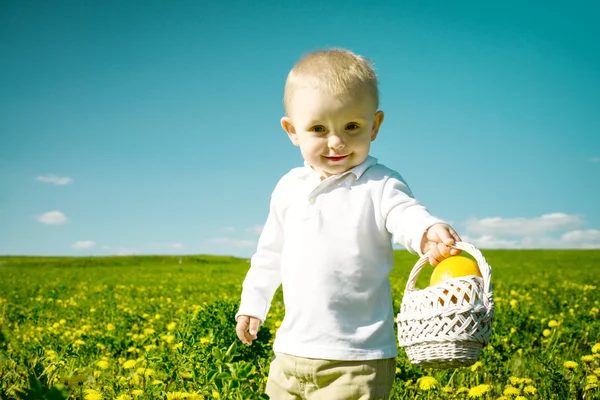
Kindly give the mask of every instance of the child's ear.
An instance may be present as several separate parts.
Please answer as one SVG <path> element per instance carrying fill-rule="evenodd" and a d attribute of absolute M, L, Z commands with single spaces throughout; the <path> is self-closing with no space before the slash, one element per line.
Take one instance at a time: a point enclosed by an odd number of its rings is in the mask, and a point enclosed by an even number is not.
<path fill-rule="evenodd" d="M 384 117 L 384 112 L 380 110 L 375 113 L 375 116 L 373 122 L 371 138 L 371 142 L 375 140 L 377 136 L 382 123 L 383 123 Z"/>
<path fill-rule="evenodd" d="M 299 146 L 299 143 L 297 135 L 294 127 L 290 118 L 288 117 L 283 117 L 280 122 L 282 127 L 286 133 L 287 133 L 290 140 L 295 146 Z"/>

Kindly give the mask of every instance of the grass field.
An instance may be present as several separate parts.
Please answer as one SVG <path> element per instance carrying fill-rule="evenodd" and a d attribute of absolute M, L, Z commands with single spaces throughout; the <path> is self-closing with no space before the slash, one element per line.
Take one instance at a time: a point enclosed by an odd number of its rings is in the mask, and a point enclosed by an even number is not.
<path fill-rule="evenodd" d="M 249 264 L 244 259 L 202 256 L 169 257 L 132 256 L 99 258 L 0 257 L 0 398 L 97 399 L 260 399 L 267 375 L 274 333 L 283 316 L 284 310 L 280 291 L 276 296 L 266 323 L 259 333 L 259 341 L 250 347 L 236 344 L 233 320 L 243 279 Z M 492 267 L 496 314 L 491 341 L 476 364 L 468 368 L 439 371 L 412 366 L 401 349 L 393 395 L 394 399 L 600 399 L 600 389 L 597 382 L 600 374 L 600 251 L 498 251 L 482 252 Z M 396 269 L 391 276 L 395 310 L 399 309 L 404 285 L 416 258 L 406 252 L 396 252 Z M 428 267 L 420 276 L 421 287 L 425 286 L 432 268 Z"/>

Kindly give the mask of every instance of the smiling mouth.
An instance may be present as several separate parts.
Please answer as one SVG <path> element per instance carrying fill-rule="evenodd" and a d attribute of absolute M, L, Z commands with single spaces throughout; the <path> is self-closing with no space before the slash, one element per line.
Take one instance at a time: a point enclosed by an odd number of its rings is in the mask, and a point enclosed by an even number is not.
<path fill-rule="evenodd" d="M 348 157 L 348 155 L 343 155 L 345 156 L 323 156 L 327 159 L 336 162 L 340 161 Z"/>

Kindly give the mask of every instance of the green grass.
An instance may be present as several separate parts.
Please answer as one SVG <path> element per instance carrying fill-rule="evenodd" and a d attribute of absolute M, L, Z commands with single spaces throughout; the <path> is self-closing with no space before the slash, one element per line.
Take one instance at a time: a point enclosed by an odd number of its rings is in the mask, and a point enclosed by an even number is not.
<path fill-rule="evenodd" d="M 267 376 L 273 337 L 284 311 L 280 291 L 276 295 L 270 313 L 257 343 L 250 347 L 236 345 L 233 319 L 244 277 L 249 265 L 246 259 L 204 256 L 133 256 L 127 257 L 70 258 L 46 257 L 0 257 L 0 398 L 104 398 L 108 399 L 207 398 L 235 399 L 259 398 Z M 592 346 L 600 342 L 599 295 L 600 250 L 519 250 L 503 251 L 483 251 L 492 268 L 496 315 L 491 342 L 473 368 L 439 371 L 412 366 L 401 349 L 393 398 L 467 399 L 481 391 L 484 399 L 516 398 L 509 393 L 517 391 L 527 399 L 600 398 L 595 381 L 600 373 L 600 353 L 592 353 Z M 396 266 L 391 276 L 394 306 L 398 310 L 409 273 L 417 258 L 406 252 L 395 252 Z M 432 269 L 428 265 L 421 274 L 417 286 L 425 287 Z M 565 367 L 567 360 L 579 364 L 573 370 Z"/>

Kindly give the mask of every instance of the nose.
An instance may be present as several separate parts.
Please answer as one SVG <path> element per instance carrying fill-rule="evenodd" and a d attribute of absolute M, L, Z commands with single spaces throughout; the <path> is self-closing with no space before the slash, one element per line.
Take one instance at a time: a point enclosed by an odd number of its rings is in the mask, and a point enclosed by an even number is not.
<path fill-rule="evenodd" d="M 336 150 L 341 149 L 345 147 L 345 144 L 343 139 L 340 134 L 332 133 L 328 138 L 328 148 Z"/>

